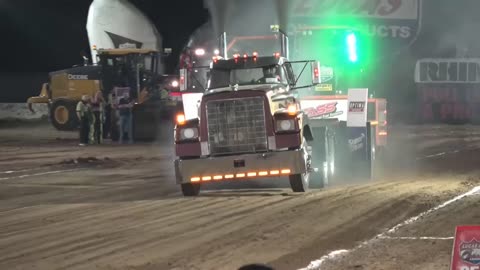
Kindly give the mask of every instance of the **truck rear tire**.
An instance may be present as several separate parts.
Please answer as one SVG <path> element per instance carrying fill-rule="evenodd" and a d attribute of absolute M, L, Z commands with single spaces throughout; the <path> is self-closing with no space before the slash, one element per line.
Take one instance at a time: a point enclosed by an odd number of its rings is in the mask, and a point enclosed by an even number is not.
<path fill-rule="evenodd" d="M 182 184 L 181 183 L 181 188 L 182 192 L 185 197 L 191 197 L 198 196 L 200 192 L 200 184 L 186 183 Z"/>
<path fill-rule="evenodd" d="M 64 131 L 72 131 L 78 128 L 79 122 L 76 113 L 76 102 L 62 99 L 61 100 L 57 100 L 52 103 L 50 107 L 50 115 L 51 121 L 53 125 L 57 130 Z"/>
<path fill-rule="evenodd" d="M 310 181 L 310 185 L 309 187 L 313 189 L 321 189 L 328 185 L 329 180 L 328 175 L 328 173 L 326 173 L 324 167 L 327 166 L 324 161 L 322 166 L 319 169 L 318 167 L 318 172 L 312 172 L 310 177 L 311 177 Z"/>
<path fill-rule="evenodd" d="M 322 130 L 321 132 L 317 131 L 316 134 L 317 139 L 314 143 L 313 148 L 313 152 L 312 161 L 314 166 L 317 166 L 317 170 L 311 173 L 310 188 L 321 189 L 328 185 L 332 174 L 331 167 L 331 153 L 332 147 L 326 133 L 326 130 Z"/>

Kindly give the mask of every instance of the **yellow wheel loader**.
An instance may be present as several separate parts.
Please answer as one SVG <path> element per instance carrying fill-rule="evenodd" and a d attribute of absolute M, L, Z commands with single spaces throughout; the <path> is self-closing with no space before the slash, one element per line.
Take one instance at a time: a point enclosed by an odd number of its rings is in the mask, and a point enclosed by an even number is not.
<path fill-rule="evenodd" d="M 40 96 L 30 97 L 27 102 L 31 110 L 33 104 L 48 104 L 51 123 L 57 130 L 74 130 L 78 128 L 78 120 L 76 116 L 76 105 L 83 95 L 94 96 L 97 91 L 101 91 L 105 100 L 112 100 L 113 91 L 115 87 L 129 88 L 131 97 L 136 101 L 133 111 L 134 123 L 134 136 L 136 140 L 150 140 L 155 139 L 159 130 L 161 121 L 169 113 L 165 111 L 163 89 L 157 84 L 160 53 L 156 51 L 147 49 L 98 49 L 97 54 L 98 65 L 75 66 L 71 68 L 50 73 L 48 83 L 43 84 Z M 114 141 L 118 138 L 117 119 L 115 112 L 110 105 L 106 110 L 112 110 L 110 123 L 111 137 Z"/>

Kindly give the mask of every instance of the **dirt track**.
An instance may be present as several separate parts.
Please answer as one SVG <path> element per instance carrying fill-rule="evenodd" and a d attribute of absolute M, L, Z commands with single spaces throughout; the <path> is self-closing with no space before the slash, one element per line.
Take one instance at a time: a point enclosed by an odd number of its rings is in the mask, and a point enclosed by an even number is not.
<path fill-rule="evenodd" d="M 0 127 L 0 136 L 0 269 L 235 269 L 244 264 L 255 262 L 267 263 L 278 269 L 298 269 L 334 250 L 350 249 L 399 223 L 459 194 L 478 184 L 476 164 L 480 157 L 476 150 L 467 150 L 477 145 L 479 130 L 471 128 L 444 136 L 445 128 L 401 129 L 393 136 L 402 151 L 388 159 L 388 173 L 375 182 L 336 186 L 327 189 L 299 195 L 291 193 L 284 180 L 266 183 L 267 188 L 232 190 L 227 189 L 204 191 L 199 198 L 189 199 L 181 197 L 173 178 L 172 163 L 173 155 L 169 143 L 78 148 L 73 138 L 75 134 L 54 132 L 46 125 L 27 127 L 21 125 L 13 128 Z M 423 250 L 424 246 L 396 240 L 398 245 L 379 243 L 392 248 L 383 250 L 385 257 L 369 257 L 371 249 L 355 251 L 330 265 L 326 264 L 324 269 L 440 269 L 434 264 L 423 264 L 424 268 L 401 267 L 393 263 L 376 264 L 379 258 L 389 261 L 398 254 L 403 266 L 412 265 L 419 260 L 414 249 Z M 449 235 L 454 224 L 448 224 L 445 216 L 454 211 L 443 211 L 431 223 L 442 222 L 429 235 Z M 442 263 L 448 260 L 450 246 L 443 241 L 438 247 Z M 416 158 L 451 151 L 442 156 L 416 160 Z M 465 216 L 458 212 L 467 222 L 474 222 L 478 215 Z M 410 256 L 402 256 L 406 248 Z M 451 149 L 452 141 L 458 147 Z M 459 146 L 463 150 L 455 153 Z"/>

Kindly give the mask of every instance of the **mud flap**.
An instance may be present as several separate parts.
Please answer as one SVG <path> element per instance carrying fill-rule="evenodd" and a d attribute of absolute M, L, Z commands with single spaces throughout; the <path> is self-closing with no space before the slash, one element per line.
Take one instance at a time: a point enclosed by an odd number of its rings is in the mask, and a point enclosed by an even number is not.
<path fill-rule="evenodd" d="M 375 133 L 369 122 L 366 127 L 346 127 L 346 125 L 342 125 L 341 130 L 337 136 L 340 142 L 337 146 L 337 153 L 342 161 L 341 167 L 341 171 L 345 173 L 345 176 L 354 180 L 369 180 L 374 178 L 375 152 L 374 145 L 375 147 Z"/>

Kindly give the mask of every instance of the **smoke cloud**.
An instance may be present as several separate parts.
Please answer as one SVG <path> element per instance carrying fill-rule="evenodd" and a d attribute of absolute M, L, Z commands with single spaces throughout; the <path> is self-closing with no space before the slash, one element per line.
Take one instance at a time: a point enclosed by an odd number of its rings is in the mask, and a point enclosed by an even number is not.
<path fill-rule="evenodd" d="M 209 10 L 212 18 L 214 30 L 217 36 L 224 32 L 230 33 L 235 35 L 239 34 L 244 35 L 258 35 L 268 33 L 270 24 L 278 24 L 285 29 L 288 23 L 288 0 L 244 0 L 240 1 L 230 0 L 204 0 L 204 4 Z"/>

